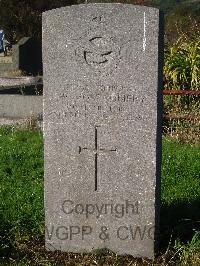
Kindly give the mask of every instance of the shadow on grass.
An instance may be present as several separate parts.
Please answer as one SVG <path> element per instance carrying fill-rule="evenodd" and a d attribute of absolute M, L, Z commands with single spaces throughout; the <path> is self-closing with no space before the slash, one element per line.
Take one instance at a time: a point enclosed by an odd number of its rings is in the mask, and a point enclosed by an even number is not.
<path fill-rule="evenodd" d="M 13 224 L 6 221 L 2 218 L 1 220 L 0 227 L 0 265 L 15 265 L 14 263 L 22 260 L 27 257 L 32 257 L 26 252 L 28 251 L 21 248 L 20 248 L 18 240 L 17 241 L 15 229 Z M 35 237 L 30 235 L 30 239 L 29 242 L 35 247 L 44 245 L 44 238 L 42 235 L 39 239 L 39 237 Z M 22 239 L 22 244 L 25 243 Z M 26 264 L 21 264 L 24 265 Z"/>
<path fill-rule="evenodd" d="M 12 232 L 12 225 L 7 221 L 6 221 L 2 218 L 1 217 L 0 230 L 0 258 L 7 257 L 11 256 L 10 255 L 14 250 L 15 237 L 13 233 Z"/>
<path fill-rule="evenodd" d="M 161 249 L 166 249 L 166 245 L 168 245 L 170 241 L 174 242 L 174 240 L 178 239 L 185 243 L 191 240 L 194 235 L 195 232 L 200 231 L 200 199 L 192 202 L 181 202 L 176 204 L 168 205 L 163 205 L 161 208 L 161 226 L 160 230 L 161 244 Z"/>

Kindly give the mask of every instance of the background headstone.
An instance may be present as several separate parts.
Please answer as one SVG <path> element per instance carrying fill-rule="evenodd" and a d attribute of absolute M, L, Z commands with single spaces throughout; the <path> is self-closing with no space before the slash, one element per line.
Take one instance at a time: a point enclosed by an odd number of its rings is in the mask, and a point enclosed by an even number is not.
<path fill-rule="evenodd" d="M 119 254 L 129 254 L 139 257 L 153 258 L 157 239 L 159 216 L 160 161 L 161 155 L 161 93 L 162 51 L 163 35 L 159 10 L 152 8 L 121 4 L 89 4 L 62 8 L 45 12 L 43 16 L 43 52 L 44 74 L 44 125 L 45 147 L 45 192 L 46 248 L 50 250 L 58 250 L 76 252 L 89 252 L 96 249 L 107 248 Z"/>
<path fill-rule="evenodd" d="M 14 63 L 18 64 L 19 69 L 26 72 L 26 73 L 36 75 L 41 74 L 42 70 L 42 49 L 40 41 L 34 38 L 30 37 L 23 37 L 17 44 L 13 46 L 13 61 L 17 61 Z"/>
<path fill-rule="evenodd" d="M 12 55 L 3 57 L 0 57 L 0 75 L 6 75 L 3 73 L 8 72 L 20 70 L 26 73 L 26 74 L 37 75 L 42 73 L 42 50 L 41 43 L 37 40 L 35 38 L 29 37 L 23 37 L 18 43 L 12 46 Z"/>

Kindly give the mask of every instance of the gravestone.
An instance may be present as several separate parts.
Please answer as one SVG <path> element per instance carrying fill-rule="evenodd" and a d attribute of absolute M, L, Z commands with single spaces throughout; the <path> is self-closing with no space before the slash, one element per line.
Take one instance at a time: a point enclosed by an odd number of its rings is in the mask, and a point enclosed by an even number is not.
<path fill-rule="evenodd" d="M 42 73 L 42 50 L 41 43 L 37 40 L 35 38 L 29 37 L 22 37 L 24 38 L 20 39 L 18 43 L 12 46 L 12 54 L 8 56 L 2 57 L 0 57 L 0 75 L 5 76 L 7 71 L 8 72 L 16 71 L 20 70 L 25 72 L 28 74 L 37 75 Z"/>
<path fill-rule="evenodd" d="M 136 257 L 146 257 L 153 258 L 155 249 L 158 242 L 160 170 L 161 146 L 161 103 L 162 39 L 163 35 L 159 10 L 152 8 L 122 4 L 89 4 L 60 8 L 43 13 L 43 52 L 44 74 L 44 125 L 45 153 L 45 194 L 46 248 L 50 250 L 57 250 L 73 252 L 88 252 L 100 249 L 109 249 L 119 254 L 130 254 Z"/>

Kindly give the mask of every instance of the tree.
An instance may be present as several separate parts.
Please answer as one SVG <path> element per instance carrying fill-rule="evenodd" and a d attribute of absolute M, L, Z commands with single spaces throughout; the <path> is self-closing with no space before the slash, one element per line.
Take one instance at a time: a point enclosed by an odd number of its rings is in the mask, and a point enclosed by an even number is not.
<path fill-rule="evenodd" d="M 41 38 L 41 30 L 42 12 L 51 9 L 63 6 L 74 4 L 76 0 L 17 0 L 19 1 L 13 0 L 0 0 L 0 28 L 4 30 L 6 34 L 6 38 L 13 44 L 17 42 L 21 37 L 25 36 L 29 36 L 39 38 Z"/>

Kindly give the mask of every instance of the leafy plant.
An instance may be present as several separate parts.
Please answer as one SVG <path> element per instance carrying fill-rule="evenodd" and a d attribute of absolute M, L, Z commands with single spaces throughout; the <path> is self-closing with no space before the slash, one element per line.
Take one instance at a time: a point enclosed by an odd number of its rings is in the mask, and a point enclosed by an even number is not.
<path fill-rule="evenodd" d="M 198 37 L 194 40 L 188 42 L 181 37 L 177 42 L 166 48 L 165 53 L 164 76 L 165 74 L 165 87 L 169 88 L 184 89 L 196 89 L 196 90 L 200 89 L 200 37 Z"/>

